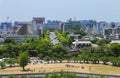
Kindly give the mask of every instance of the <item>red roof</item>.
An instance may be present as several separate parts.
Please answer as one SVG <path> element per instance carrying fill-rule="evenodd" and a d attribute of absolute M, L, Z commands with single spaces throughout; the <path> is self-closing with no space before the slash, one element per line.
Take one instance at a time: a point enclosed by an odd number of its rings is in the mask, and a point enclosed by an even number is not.
<path fill-rule="evenodd" d="M 44 22 L 44 18 L 34 18 L 32 19 L 38 23 Z"/>

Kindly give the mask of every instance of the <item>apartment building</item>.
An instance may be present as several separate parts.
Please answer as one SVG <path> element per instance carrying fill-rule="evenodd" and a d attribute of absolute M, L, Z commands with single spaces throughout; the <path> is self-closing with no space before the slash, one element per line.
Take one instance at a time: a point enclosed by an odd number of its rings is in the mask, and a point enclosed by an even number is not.
<path fill-rule="evenodd" d="M 43 33 L 43 28 L 45 25 L 45 18 L 43 17 L 33 17 L 32 24 L 32 28 L 33 34 L 41 36 Z"/>

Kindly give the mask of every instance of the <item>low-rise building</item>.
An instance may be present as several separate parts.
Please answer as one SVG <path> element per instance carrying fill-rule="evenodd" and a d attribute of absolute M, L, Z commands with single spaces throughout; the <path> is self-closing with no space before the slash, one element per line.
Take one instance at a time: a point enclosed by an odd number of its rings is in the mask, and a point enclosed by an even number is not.
<path fill-rule="evenodd" d="M 69 34 L 68 37 L 69 35 L 72 41 L 79 40 L 83 37 L 79 34 Z"/>
<path fill-rule="evenodd" d="M 4 38 L 10 38 L 15 39 L 13 40 L 17 43 L 22 41 L 27 38 L 35 38 L 39 36 L 37 35 L 8 35 Z"/>
<path fill-rule="evenodd" d="M 92 46 L 92 43 L 89 41 L 79 41 L 77 40 L 71 43 L 74 44 L 71 46 L 73 46 L 77 49 L 78 47 L 78 49 L 89 46 Z"/>
<path fill-rule="evenodd" d="M 69 21 L 64 23 L 64 31 L 73 32 L 75 30 L 80 30 L 81 26 L 80 21 L 75 21 L 69 20 Z"/>
<path fill-rule="evenodd" d="M 60 30 L 61 22 L 59 21 L 52 21 L 48 20 L 44 27 L 44 30 L 48 30 L 52 31 L 56 30 Z"/>

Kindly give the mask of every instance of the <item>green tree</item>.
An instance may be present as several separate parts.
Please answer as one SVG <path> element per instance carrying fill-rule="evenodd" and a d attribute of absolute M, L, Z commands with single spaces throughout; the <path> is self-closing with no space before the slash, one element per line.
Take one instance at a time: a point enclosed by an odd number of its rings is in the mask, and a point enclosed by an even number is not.
<path fill-rule="evenodd" d="M 109 57 L 105 57 L 105 56 L 101 58 L 101 62 L 102 60 L 105 65 L 107 64 L 108 61 L 109 63 Z"/>
<path fill-rule="evenodd" d="M 9 44 L 10 43 L 15 43 L 14 39 L 12 38 L 6 38 L 4 42 L 5 43 Z"/>
<path fill-rule="evenodd" d="M 5 61 L 8 65 L 9 63 L 9 67 L 13 67 L 11 66 L 13 65 L 18 62 L 17 61 L 15 58 L 8 58 L 10 59 L 6 59 Z"/>
<path fill-rule="evenodd" d="M 26 69 L 24 69 L 27 64 L 28 64 L 29 60 L 29 57 L 27 53 L 26 52 L 22 52 L 22 54 L 21 52 L 18 58 L 19 65 L 23 68 L 24 71 Z"/>
<path fill-rule="evenodd" d="M 0 65 L 2 69 L 5 67 L 5 63 L 4 62 L 0 62 Z"/>
<path fill-rule="evenodd" d="M 98 40 L 96 43 L 97 45 L 102 46 L 108 43 L 104 40 Z"/>
<path fill-rule="evenodd" d="M 73 33 L 75 34 L 79 34 L 83 36 L 87 35 L 86 34 L 84 31 L 78 30 L 74 30 Z"/>
<path fill-rule="evenodd" d="M 55 34 L 56 34 L 59 40 L 62 44 L 66 46 L 66 45 L 70 45 L 72 42 L 71 43 L 71 39 L 68 35 L 67 37 L 67 33 L 61 33 L 60 31 L 56 30 L 55 29 Z"/>
<path fill-rule="evenodd" d="M 43 58 L 45 59 L 43 60 L 47 61 L 48 64 L 50 60 L 50 58 L 51 57 L 47 56 Z"/>
<path fill-rule="evenodd" d="M 114 51 L 114 53 L 116 57 L 120 56 L 120 44 L 116 43 L 114 43 L 110 45 L 110 48 L 113 53 Z"/>
<path fill-rule="evenodd" d="M 66 48 L 60 44 L 56 44 L 58 45 L 54 45 L 52 49 L 51 57 L 53 57 L 53 56 L 59 60 L 59 59 L 63 59 L 67 57 L 68 55 L 68 53 L 67 48 Z M 62 57 L 61 58 L 61 56 L 62 56 Z"/>
<path fill-rule="evenodd" d="M 104 40 L 106 39 L 101 39 L 103 40 L 97 40 L 94 42 L 100 46 L 105 46 L 105 45 L 110 43 L 112 41 L 108 39 Z"/>

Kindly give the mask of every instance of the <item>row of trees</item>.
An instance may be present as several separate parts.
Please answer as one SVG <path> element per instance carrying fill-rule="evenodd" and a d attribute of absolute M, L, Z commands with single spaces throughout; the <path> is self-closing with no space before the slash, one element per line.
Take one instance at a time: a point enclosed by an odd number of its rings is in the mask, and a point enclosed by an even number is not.
<path fill-rule="evenodd" d="M 6 65 L 10 65 L 8 66 L 11 67 L 15 66 L 15 64 L 19 64 L 23 69 L 24 70 L 25 70 L 24 67 L 28 64 L 29 60 L 29 57 L 27 53 L 25 52 L 21 52 L 19 55 L 18 59 L 12 58 L 6 58 L 2 60 L 4 61 L 0 62 L 0 65 L 1 69 L 6 68 Z"/>
<path fill-rule="evenodd" d="M 98 46 L 103 46 L 110 43 L 112 41 L 108 39 L 104 39 L 100 40 L 94 39 L 96 40 L 92 40 L 90 41 L 94 44 L 100 45 Z"/>
<path fill-rule="evenodd" d="M 59 32 L 61 31 L 55 30 L 55 33 L 60 41 L 63 45 L 70 45 L 71 43 L 71 39 L 68 35 L 67 37 L 67 32 L 63 33 Z"/>
<path fill-rule="evenodd" d="M 110 46 L 105 46 L 93 47 L 83 48 L 81 51 L 81 55 L 79 55 L 79 59 L 85 62 L 86 63 L 92 63 L 90 62 L 95 63 L 99 63 L 99 61 L 101 61 L 105 64 L 107 64 L 107 62 L 111 62 L 113 64 L 111 65 L 120 66 L 120 51 L 119 53 L 120 49 L 120 44 L 116 43 L 113 43 L 115 44 L 111 44 Z"/>
<path fill-rule="evenodd" d="M 76 60 L 74 61 L 78 60 L 83 61 L 87 63 L 91 62 L 94 63 L 99 63 L 99 61 L 103 61 L 105 65 L 106 64 L 108 63 L 106 62 L 110 62 L 114 65 L 118 66 L 120 65 L 119 60 L 120 54 L 119 50 L 120 52 L 120 44 L 111 44 L 111 45 L 107 47 L 108 46 L 103 46 L 103 45 L 99 47 L 95 47 L 83 48 L 84 49 L 80 50 L 81 54 L 77 57 L 73 57 L 70 52 L 69 52 L 67 47 L 65 47 L 61 44 L 54 45 L 50 42 L 50 38 L 49 37 L 50 32 L 48 29 L 47 32 L 46 30 L 41 38 L 40 38 L 26 39 L 24 41 L 17 44 L 13 43 L 13 41 L 12 40 L 8 40 L 8 43 L 7 43 L 2 46 L 0 46 L 0 57 L 14 58 L 16 59 L 21 52 L 25 52 L 30 56 L 36 56 L 34 57 L 38 56 L 39 58 L 49 62 L 49 60 L 54 60 L 54 61 L 58 60 L 62 62 L 62 60 Z M 70 44 L 70 40 L 71 41 L 67 35 L 67 33 L 61 33 L 57 30 L 56 29 L 56 34 L 58 34 L 59 38 L 60 40 L 62 37 L 63 41 L 65 39 L 66 42 L 62 44 L 67 44 L 68 46 L 68 41 Z M 3 65 L 3 64 L 4 63 L 0 64 Z"/>
<path fill-rule="evenodd" d="M 2 46 L 0 46 L 0 58 L 8 58 L 13 59 L 13 58 L 17 59 L 20 54 L 20 53 L 25 52 L 30 56 L 38 57 L 36 56 L 40 57 L 39 58 L 49 62 L 49 60 L 54 60 L 54 61 L 58 60 L 62 61 L 60 60 L 66 59 L 71 57 L 70 52 L 69 54 L 68 49 L 61 44 L 53 45 L 50 41 L 49 35 L 50 31 L 48 29 L 47 32 L 46 30 L 41 38 L 37 37 L 39 38 L 27 39 L 24 40 L 24 41 L 17 44 L 13 43 L 11 39 L 9 40 L 8 38 L 8 43 L 7 43 Z M 0 64 L 3 65 L 3 63 Z"/>
<path fill-rule="evenodd" d="M 108 47 L 104 46 L 105 47 L 101 46 L 103 47 L 99 46 L 101 47 L 91 47 L 83 48 L 81 51 L 81 55 L 80 53 L 79 57 L 72 57 L 70 53 L 61 45 L 59 44 L 52 47 L 51 50 L 49 50 L 44 56 L 44 53 L 39 54 L 39 57 L 44 60 L 49 62 L 51 60 L 55 60 L 53 61 L 60 60 L 58 61 L 62 62 L 62 60 L 74 60 L 74 62 L 77 61 L 83 61 L 85 63 L 91 63 L 95 64 L 100 62 L 98 61 L 102 61 L 106 66 L 107 62 L 111 62 L 112 64 L 112 65 L 116 66 L 120 66 L 120 56 L 119 54 L 120 44 L 114 43 L 116 44 L 112 44 Z M 27 56 L 27 52 L 21 52 L 20 56 L 19 54 L 18 62 L 23 69 L 23 71 L 25 66 L 26 66 L 29 61 L 28 58 L 29 60 L 28 54 Z M 10 65 L 14 63 L 13 59 L 6 60 L 8 61 L 6 62 L 10 63 Z M 1 65 L 3 66 L 3 62 Z"/>

